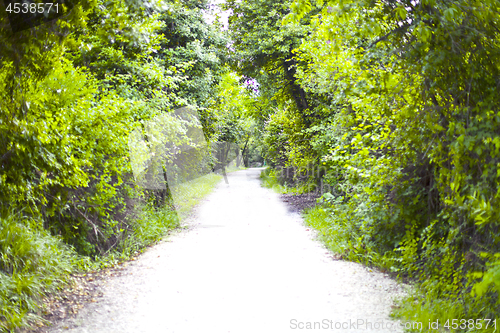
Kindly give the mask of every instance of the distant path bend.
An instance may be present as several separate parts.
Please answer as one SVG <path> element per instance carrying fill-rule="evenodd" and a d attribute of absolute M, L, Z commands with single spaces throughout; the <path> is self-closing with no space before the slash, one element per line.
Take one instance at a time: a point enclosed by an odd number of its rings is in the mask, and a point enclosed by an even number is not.
<path fill-rule="evenodd" d="M 388 318 L 393 298 L 403 291 L 393 280 L 354 263 L 332 260 L 327 250 L 317 241 L 313 240 L 313 232 L 306 229 L 299 214 L 289 212 L 287 206 L 279 200 L 279 195 L 260 186 L 259 176 L 262 169 L 249 169 L 228 174 L 229 184 L 219 183 L 215 191 L 197 208 L 195 216 L 189 223 L 190 229 L 178 233 L 148 251 L 125 269 L 121 276 L 110 279 L 102 288 L 104 296 L 97 302 L 86 305 L 76 317 L 57 324 L 50 332 L 127 333 L 229 333 L 338 332 L 402 332 L 398 324 Z M 315 326 L 319 329 L 306 329 L 308 323 Z"/>

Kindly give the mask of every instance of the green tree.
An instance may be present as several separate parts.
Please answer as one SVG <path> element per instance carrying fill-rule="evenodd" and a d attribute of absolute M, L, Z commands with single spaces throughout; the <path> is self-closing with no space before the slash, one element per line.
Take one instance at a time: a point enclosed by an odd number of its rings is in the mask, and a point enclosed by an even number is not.
<path fill-rule="evenodd" d="M 164 67 L 173 70 L 175 75 L 179 75 L 185 78 L 173 91 L 188 104 L 204 108 L 208 106 L 208 102 L 212 97 L 224 71 L 227 54 L 226 44 L 227 40 L 217 25 L 208 25 L 203 16 L 203 11 L 208 9 L 208 2 L 187 2 L 187 5 L 175 5 L 169 12 L 163 12 L 159 18 L 164 27 L 159 31 L 166 37 L 161 43 L 161 47 L 156 57 L 162 60 Z"/>
<path fill-rule="evenodd" d="M 310 103 L 305 92 L 298 83 L 295 72 L 298 64 L 293 55 L 293 50 L 299 46 L 302 38 L 306 35 L 309 29 L 307 25 L 281 25 L 282 18 L 290 12 L 289 1 L 269 1 L 265 0 L 251 1 L 231 1 L 226 2 L 226 8 L 231 10 L 232 14 L 229 18 L 229 27 L 231 34 L 232 46 L 235 50 L 232 61 L 237 71 L 247 77 L 259 81 L 259 89 L 267 89 L 266 85 L 277 88 L 279 94 L 283 94 L 285 99 L 293 100 L 298 111 L 306 118 Z"/>
<path fill-rule="evenodd" d="M 301 45 L 298 56 L 310 66 L 299 68 L 298 77 L 305 90 L 330 95 L 335 112 L 326 132 L 315 139 L 324 153 L 323 160 L 337 176 L 330 180 L 340 197 L 331 205 L 333 225 L 348 225 L 354 232 L 347 250 L 353 259 L 364 260 L 369 252 L 372 258 L 384 261 L 402 275 L 409 275 L 422 280 L 429 297 L 448 299 L 448 307 L 464 316 L 493 315 L 497 310 L 494 278 L 496 266 L 494 254 L 500 250 L 496 235 L 499 179 L 497 145 L 498 137 L 497 114 L 500 100 L 495 92 L 498 81 L 498 2 L 454 1 L 436 1 L 383 1 L 374 5 L 370 1 L 322 2 L 297 1 L 285 21 L 300 24 L 299 19 L 312 10 L 322 10 L 313 21 L 314 31 Z M 489 271 L 479 289 L 492 288 L 488 298 L 471 299 L 468 294 L 474 279 L 467 273 L 488 267 Z M 436 310 L 437 300 L 428 299 L 419 315 Z"/>

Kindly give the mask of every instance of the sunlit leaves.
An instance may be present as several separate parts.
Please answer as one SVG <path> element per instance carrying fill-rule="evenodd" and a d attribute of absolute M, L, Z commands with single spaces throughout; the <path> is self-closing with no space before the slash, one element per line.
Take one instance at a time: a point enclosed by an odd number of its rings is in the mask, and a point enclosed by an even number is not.
<path fill-rule="evenodd" d="M 161 44 L 161 49 L 155 57 L 161 59 L 166 67 L 178 68 L 177 73 L 172 73 L 185 78 L 173 90 L 189 104 L 207 107 L 214 94 L 215 88 L 220 79 L 220 75 L 224 72 L 224 68 L 227 57 L 227 38 L 216 27 L 205 22 L 202 11 L 198 8 L 185 8 L 178 4 L 172 13 L 163 13 L 159 19 L 166 25 L 160 31 L 166 38 Z"/>
<path fill-rule="evenodd" d="M 421 21 L 417 27 L 416 27 L 415 31 L 418 37 L 421 41 L 425 43 L 430 40 L 430 39 L 432 36 L 432 32 L 430 28 L 422 22 Z"/>
<path fill-rule="evenodd" d="M 306 63 L 297 70 L 300 83 L 308 92 L 321 94 L 336 111 L 335 117 L 320 120 L 330 124 L 313 139 L 322 159 L 337 176 L 330 178 L 346 204 L 339 207 L 338 201 L 332 208 L 332 217 L 339 225 L 351 220 L 363 237 L 374 237 L 368 242 L 363 242 L 363 246 L 369 247 L 376 243 L 389 249 L 391 242 L 399 247 L 397 256 L 407 274 L 413 274 L 416 255 L 424 264 L 420 269 L 428 272 L 439 290 L 448 293 L 463 293 L 467 290 L 462 285 L 466 270 L 471 267 L 480 267 L 485 261 L 464 262 L 461 252 L 484 247 L 493 252 L 499 252 L 500 241 L 493 230 L 498 228 L 500 193 L 498 113 L 500 102 L 497 94 L 500 52 L 498 35 L 499 3 L 495 1 L 462 0 L 453 2 L 426 0 L 419 1 L 332 1 L 327 5 L 320 1 L 312 2 L 323 7 L 313 26 L 312 34 L 304 39 L 295 57 Z M 298 1 L 284 23 L 302 25 L 300 19 L 307 15 L 307 3 Z M 492 274 L 484 275 L 484 281 L 476 286 L 483 293 L 493 285 Z M 435 263 L 438 248 L 446 248 L 445 260 Z M 368 198 L 376 209 L 361 211 L 358 207 L 365 205 Z M 441 277 L 440 269 L 454 278 L 445 282 Z M 391 232 L 405 224 L 411 232 Z M 437 241 L 438 234 L 446 241 Z"/>
<path fill-rule="evenodd" d="M 405 20 L 407 17 L 407 12 L 405 8 L 401 5 L 398 5 L 395 9 L 395 13 L 401 20 Z"/>

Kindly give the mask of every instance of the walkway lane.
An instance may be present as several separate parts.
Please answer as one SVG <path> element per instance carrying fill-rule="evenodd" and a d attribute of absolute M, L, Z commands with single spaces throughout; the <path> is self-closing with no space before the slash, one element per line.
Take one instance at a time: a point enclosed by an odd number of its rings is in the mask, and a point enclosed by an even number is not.
<path fill-rule="evenodd" d="M 190 222 L 190 230 L 177 234 L 150 250 L 125 270 L 125 274 L 112 280 L 105 286 L 103 299 L 86 307 L 75 320 L 64 322 L 52 332 L 108 332 L 225 333 L 251 333 L 312 332 L 402 332 L 398 324 L 388 318 L 392 298 L 402 291 L 395 283 L 381 274 L 372 272 L 358 264 L 332 260 L 327 251 L 320 243 L 312 239 L 312 232 L 306 230 L 299 215 L 289 212 L 276 193 L 261 187 L 259 179 L 260 169 L 250 169 L 229 174 L 229 184 L 221 182 L 214 193 L 198 208 L 195 219 Z M 307 328 L 307 323 L 316 324 L 316 330 Z"/>

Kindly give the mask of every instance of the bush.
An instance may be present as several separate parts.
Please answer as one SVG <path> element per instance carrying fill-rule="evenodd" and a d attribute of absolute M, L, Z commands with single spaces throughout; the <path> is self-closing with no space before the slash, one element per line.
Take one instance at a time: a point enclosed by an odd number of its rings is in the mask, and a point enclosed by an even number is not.
<path fill-rule="evenodd" d="M 294 54 L 297 62 L 296 79 L 310 99 L 309 122 L 301 121 L 302 113 L 285 103 L 266 123 L 267 155 L 275 165 L 299 166 L 318 160 L 329 170 L 323 178 L 332 188 L 331 194 L 324 195 L 326 216 L 311 211 L 310 220 L 325 219 L 325 223 L 317 223 L 327 242 L 347 258 L 381 267 L 406 280 L 414 281 L 421 289 L 407 301 L 399 313 L 412 320 L 427 321 L 426 310 L 441 321 L 447 313 L 458 318 L 493 318 L 499 313 L 500 199 L 500 100 L 498 92 L 500 48 L 498 42 L 499 3 L 464 0 L 450 2 L 438 0 L 415 6 L 411 0 L 403 0 L 396 6 L 393 1 L 343 3 L 332 2 L 327 6 L 321 1 L 297 1 L 284 23 L 299 29 L 311 18 L 313 31 L 303 41 Z"/>

